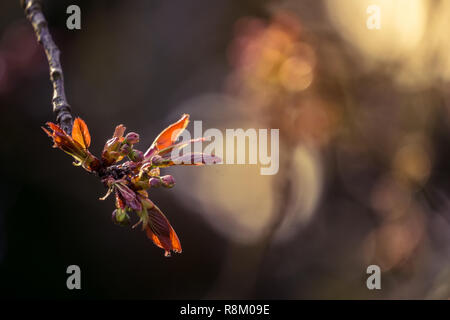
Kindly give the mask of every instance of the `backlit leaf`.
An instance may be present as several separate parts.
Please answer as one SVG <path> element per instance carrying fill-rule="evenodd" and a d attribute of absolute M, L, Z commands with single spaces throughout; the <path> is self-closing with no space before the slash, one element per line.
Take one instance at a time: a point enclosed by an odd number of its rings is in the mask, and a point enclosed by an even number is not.
<path fill-rule="evenodd" d="M 84 121 L 80 118 L 76 118 L 73 124 L 72 133 L 72 138 L 77 142 L 85 149 L 86 149 L 90 146 L 91 140 L 91 139 L 88 128 Z"/>
<path fill-rule="evenodd" d="M 157 137 L 154 141 L 151 146 L 146 152 L 143 157 L 145 157 L 154 150 L 161 150 L 168 147 L 174 143 L 182 132 L 187 126 L 189 122 L 189 114 L 183 114 L 183 116 L 176 122 L 172 124 L 162 131 Z"/>
<path fill-rule="evenodd" d="M 181 244 L 174 230 L 165 216 L 157 206 L 153 206 L 152 208 L 148 209 L 149 221 L 146 231 L 147 236 L 154 242 L 154 244 L 163 249 L 166 250 L 166 255 L 170 254 L 170 250 L 178 253 L 182 252 Z"/>

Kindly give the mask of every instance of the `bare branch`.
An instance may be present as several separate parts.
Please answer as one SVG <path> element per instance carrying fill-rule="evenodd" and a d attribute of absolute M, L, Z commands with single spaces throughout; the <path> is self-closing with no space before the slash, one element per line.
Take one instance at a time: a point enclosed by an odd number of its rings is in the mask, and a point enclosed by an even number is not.
<path fill-rule="evenodd" d="M 47 22 L 43 13 L 41 0 L 21 0 L 21 4 L 25 12 L 25 15 L 32 25 L 38 41 L 43 45 L 49 65 L 50 80 L 51 80 L 53 87 L 53 92 L 52 103 L 57 122 L 63 130 L 70 134 L 72 130 L 73 118 L 70 107 L 67 101 L 64 88 L 64 82 L 63 73 L 59 57 L 60 57 L 60 52 L 53 40 L 48 28 Z"/>

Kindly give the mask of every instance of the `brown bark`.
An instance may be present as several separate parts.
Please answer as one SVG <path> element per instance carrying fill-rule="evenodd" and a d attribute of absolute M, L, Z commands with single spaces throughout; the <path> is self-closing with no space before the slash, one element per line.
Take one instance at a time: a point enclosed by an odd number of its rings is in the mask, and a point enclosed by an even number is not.
<path fill-rule="evenodd" d="M 32 25 L 38 41 L 43 45 L 48 62 L 50 78 L 53 88 L 52 106 L 56 117 L 56 121 L 61 128 L 69 134 L 71 134 L 73 122 L 73 117 L 71 113 L 71 109 L 65 94 L 63 73 L 60 61 L 60 51 L 53 40 L 53 39 L 48 28 L 47 22 L 42 11 L 42 0 L 21 0 L 21 4 L 25 12 L 26 17 Z"/>

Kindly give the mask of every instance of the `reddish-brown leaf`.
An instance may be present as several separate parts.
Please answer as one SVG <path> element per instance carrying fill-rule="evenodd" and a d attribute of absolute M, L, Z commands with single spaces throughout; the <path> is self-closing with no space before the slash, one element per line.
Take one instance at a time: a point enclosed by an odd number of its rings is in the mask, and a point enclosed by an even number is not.
<path fill-rule="evenodd" d="M 178 253 L 182 252 L 181 244 L 174 230 L 165 216 L 156 205 L 150 209 L 148 209 L 149 221 L 148 227 L 146 229 L 146 233 L 148 237 L 154 242 L 154 244 L 166 251 L 166 255 L 170 254 L 170 250 Z"/>
<path fill-rule="evenodd" d="M 84 121 L 80 118 L 76 118 L 73 124 L 72 133 L 72 138 L 77 142 L 85 149 L 86 149 L 90 146 L 91 140 L 91 139 L 88 128 Z"/>
<path fill-rule="evenodd" d="M 162 131 L 155 140 L 152 145 L 156 147 L 158 151 L 168 147 L 174 143 L 182 132 L 187 126 L 189 122 L 189 114 L 183 114 L 183 116 L 176 122 L 172 124 Z"/>
<path fill-rule="evenodd" d="M 208 137 L 199 137 L 201 138 L 192 139 L 188 141 L 184 142 L 181 142 L 177 144 L 173 144 L 166 148 L 159 150 L 158 155 L 163 157 L 175 151 L 178 151 L 182 149 L 190 144 L 193 144 L 199 142 L 210 141 L 210 138 Z"/>
<path fill-rule="evenodd" d="M 118 138 L 122 138 L 126 129 L 126 127 L 121 124 L 117 126 L 116 126 L 113 136 L 114 137 Z"/>

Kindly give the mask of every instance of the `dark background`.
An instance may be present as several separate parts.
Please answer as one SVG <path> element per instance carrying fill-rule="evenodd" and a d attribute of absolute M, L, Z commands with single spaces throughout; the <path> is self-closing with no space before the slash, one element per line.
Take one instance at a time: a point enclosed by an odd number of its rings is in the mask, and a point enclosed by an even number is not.
<path fill-rule="evenodd" d="M 150 1 L 45 1 L 44 11 L 54 38 L 61 51 L 67 97 L 75 113 L 86 121 L 92 137 L 91 152 L 98 155 L 119 122 L 140 134 L 143 150 L 161 130 L 185 112 L 212 128 L 221 119 L 215 105 L 202 104 L 191 109 L 179 107 L 191 99 L 211 92 L 229 96 L 242 102 L 220 111 L 244 128 L 249 117 L 263 127 L 279 127 L 283 145 L 280 158 L 282 167 L 270 193 L 247 187 L 256 171 L 231 167 L 176 169 L 192 173 L 191 179 L 196 179 L 196 171 L 208 170 L 218 184 L 228 178 L 224 170 L 247 170 L 248 174 L 214 195 L 229 202 L 238 201 L 226 192 L 238 189 L 242 202 L 274 196 L 274 226 L 283 219 L 283 202 L 295 213 L 304 207 L 295 203 L 313 185 L 320 189 L 308 218 L 297 225 L 282 242 L 271 236 L 245 240 L 222 229 L 245 214 L 258 222 L 260 212 L 246 205 L 247 212 L 232 212 L 224 221 L 208 219 L 208 207 L 181 199 L 192 182 L 182 183 L 178 189 L 152 191 L 150 198 L 166 213 L 182 242 L 184 252 L 168 259 L 138 230 L 118 227 L 111 222 L 113 200 L 97 201 L 106 192 L 99 180 L 71 164 L 71 158 L 52 146 L 40 127 L 54 118 L 50 106 L 51 92 L 46 58 L 22 12 L 19 1 L 3 1 L 0 5 L 0 124 L 1 130 L 0 231 L 0 295 L 4 298 L 117 298 L 166 299 L 243 298 L 285 299 L 322 298 L 431 298 L 446 299 L 450 297 L 449 156 L 449 91 L 447 65 L 450 51 L 439 38 L 428 46 L 425 39 L 391 59 L 361 49 L 332 23 L 325 1 L 240 1 L 236 0 Z M 250 83 L 247 91 L 229 89 L 237 78 L 240 89 L 245 88 L 250 71 L 231 58 L 236 39 L 246 32 L 237 22 L 246 17 L 260 22 L 271 31 L 280 8 L 292 17 L 287 20 L 289 40 L 304 42 L 314 50 L 314 81 L 305 91 L 294 93 L 280 89 L 276 82 Z M 291 170 L 297 165 L 283 166 L 299 145 L 307 145 L 323 175 L 313 174 L 311 181 L 294 188 L 298 175 Z M 432 25 L 429 18 L 438 11 L 446 21 L 450 12 L 444 3 L 428 2 L 424 35 L 447 32 Z M 382 291 L 369 291 L 366 287 L 366 267 L 372 263 L 382 266 Z M 82 7 L 82 30 L 66 30 L 66 8 L 73 3 Z M 65 269 L 72 264 L 81 266 L 82 290 L 67 290 Z M 416 64 L 405 58 L 417 54 L 427 73 L 411 72 Z M 277 96 L 260 108 L 254 97 L 262 96 L 274 90 Z M 303 112 L 282 113 L 295 103 Z M 291 30 L 291 24 L 300 25 L 300 36 Z M 269 65 L 272 60 L 257 56 L 262 65 Z M 396 78 L 399 74 L 410 80 L 407 84 Z M 311 170 L 299 163 L 299 173 Z M 286 120 L 301 114 L 293 125 Z M 390 57 L 394 49 L 386 47 L 386 57 Z"/>

